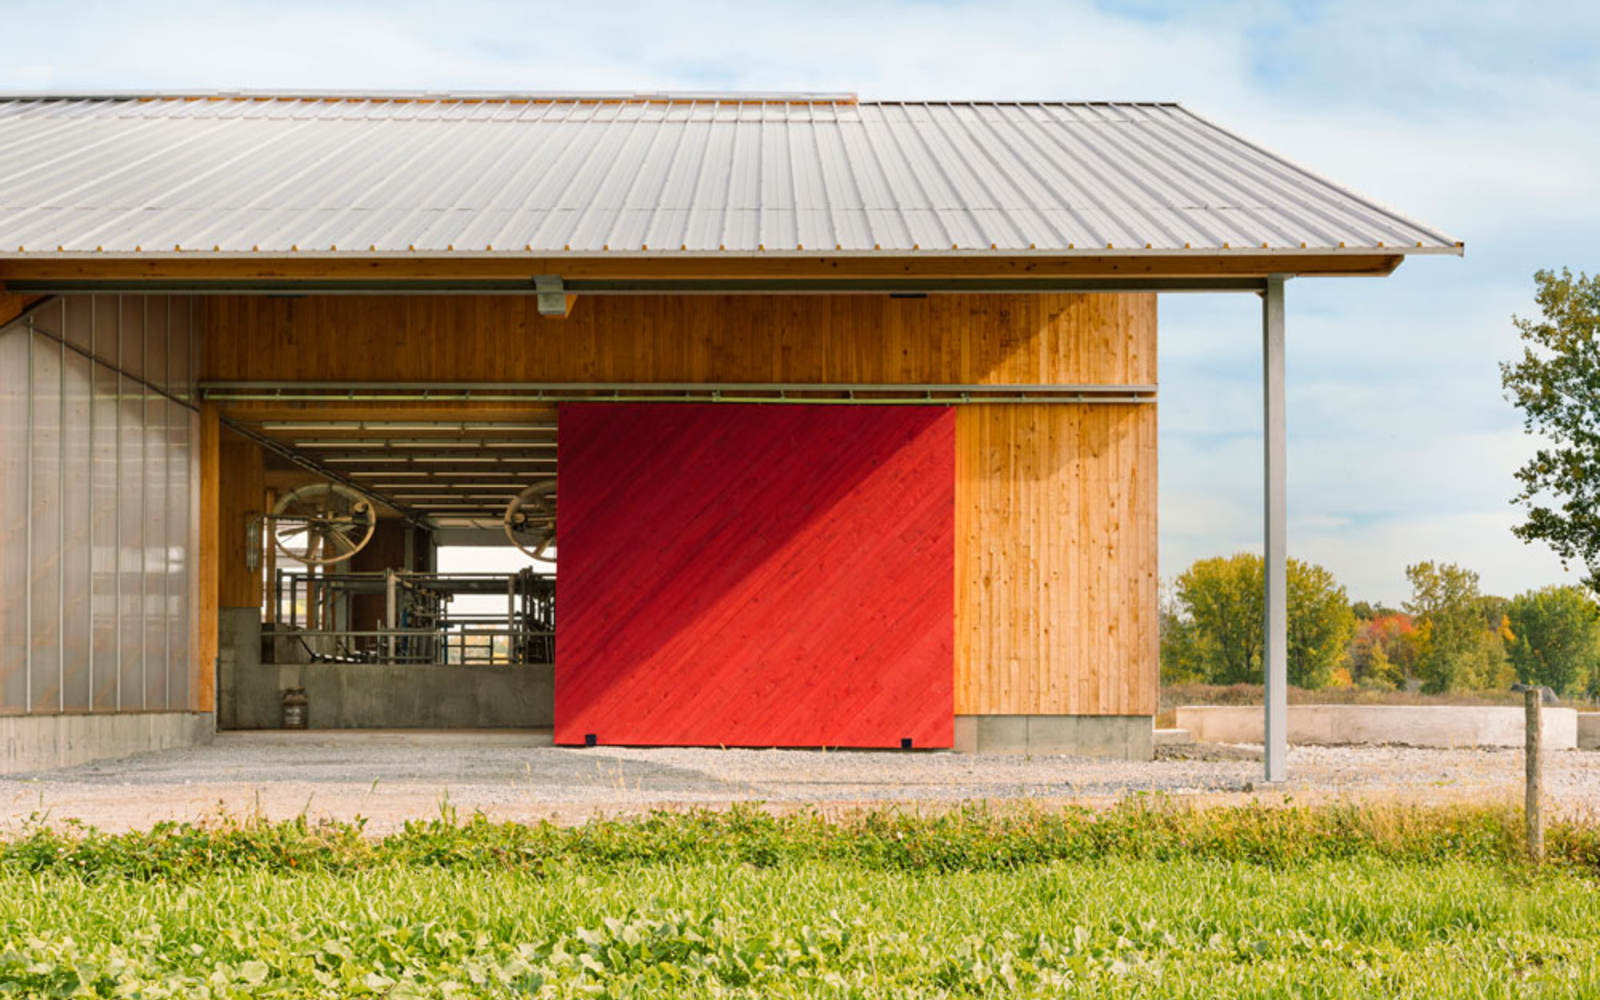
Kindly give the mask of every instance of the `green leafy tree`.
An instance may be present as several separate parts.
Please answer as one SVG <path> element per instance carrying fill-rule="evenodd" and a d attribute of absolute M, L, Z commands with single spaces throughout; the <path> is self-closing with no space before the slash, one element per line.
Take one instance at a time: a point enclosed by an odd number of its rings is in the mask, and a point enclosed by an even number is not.
<path fill-rule="evenodd" d="M 1215 684 L 1258 683 L 1262 681 L 1261 653 L 1264 610 L 1262 557 L 1242 553 L 1197 561 L 1175 580 L 1172 616 L 1184 629 L 1181 647 L 1175 640 L 1171 654 L 1186 657 L 1186 671 Z M 1354 631 L 1354 619 L 1345 590 L 1324 567 L 1288 560 L 1288 675 L 1291 685 L 1320 688 L 1328 683 Z"/>
<path fill-rule="evenodd" d="M 1287 669 L 1289 683 L 1304 688 L 1321 688 L 1328 685 L 1355 631 L 1355 619 L 1344 587 L 1338 584 L 1331 572 L 1323 567 L 1290 559 L 1288 564 Z"/>
<path fill-rule="evenodd" d="M 1524 429 L 1549 441 L 1517 473 L 1520 489 L 1514 500 L 1526 509 L 1527 520 L 1512 530 L 1526 542 L 1543 541 L 1567 564 L 1579 561 L 1588 572 L 1584 582 L 1592 590 L 1600 590 L 1600 276 L 1574 275 L 1565 267 L 1559 274 L 1544 269 L 1536 273 L 1536 297 L 1542 316 L 1537 320 L 1513 318 L 1523 344 L 1522 358 L 1501 365 L 1502 382 L 1509 399 L 1524 412 Z"/>
<path fill-rule="evenodd" d="M 1515 681 L 1515 673 L 1508 656 L 1508 646 L 1511 636 L 1507 611 L 1510 603 L 1508 599 L 1493 595 L 1482 595 L 1478 604 L 1483 626 L 1478 647 L 1478 665 L 1475 675 L 1479 680 L 1478 686 L 1483 689 L 1505 690 Z"/>
<path fill-rule="evenodd" d="M 1398 613 L 1396 609 L 1390 608 L 1380 603 L 1374 603 L 1362 600 L 1351 603 L 1351 609 L 1358 623 L 1364 623 L 1387 617 Z"/>
<path fill-rule="evenodd" d="M 1433 693 L 1499 687 L 1501 665 L 1505 663 L 1503 599 L 1486 597 L 1479 592 L 1479 574 L 1452 563 L 1435 563 L 1430 561 L 1408 566 L 1405 571 L 1414 593 L 1404 607 L 1417 621 L 1419 649 L 1416 668 L 1424 690 Z"/>
<path fill-rule="evenodd" d="M 1571 695 L 1584 691 L 1594 671 L 1596 656 L 1597 621 L 1600 611 L 1589 597 L 1574 586 L 1550 586 L 1522 594 L 1510 601 L 1506 613 L 1512 638 L 1509 644 L 1509 655 L 1519 681 L 1546 685 L 1563 695 Z"/>
<path fill-rule="evenodd" d="M 1160 645 L 1160 674 L 1162 685 L 1173 685 L 1205 680 L 1204 669 L 1196 644 L 1196 630 L 1193 622 L 1181 614 L 1175 594 L 1169 587 L 1163 587 L 1161 592 L 1158 624 Z"/>
<path fill-rule="evenodd" d="M 1179 613 L 1192 629 L 1193 657 L 1199 673 L 1211 684 L 1259 683 L 1263 620 L 1263 582 L 1261 558 L 1245 552 L 1229 557 L 1216 557 L 1197 561 L 1175 579 L 1175 591 Z"/>

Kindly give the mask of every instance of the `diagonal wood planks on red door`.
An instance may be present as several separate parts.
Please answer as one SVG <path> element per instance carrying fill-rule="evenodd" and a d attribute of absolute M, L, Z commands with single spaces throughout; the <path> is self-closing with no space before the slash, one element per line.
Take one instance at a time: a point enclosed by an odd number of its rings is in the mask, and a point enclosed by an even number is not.
<path fill-rule="evenodd" d="M 703 745 L 903 747 L 948 747 L 953 739 L 954 413 L 943 407 L 690 404 L 569 404 L 559 417 L 560 511 L 555 740 L 567 744 Z"/>

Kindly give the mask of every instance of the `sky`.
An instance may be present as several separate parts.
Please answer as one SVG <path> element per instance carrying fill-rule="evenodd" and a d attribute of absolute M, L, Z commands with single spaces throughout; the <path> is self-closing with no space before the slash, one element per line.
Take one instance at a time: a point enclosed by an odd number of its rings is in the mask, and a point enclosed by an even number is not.
<path fill-rule="evenodd" d="M 1413 257 L 1388 279 L 1297 279 L 1288 285 L 1289 554 L 1328 566 L 1357 598 L 1396 604 L 1406 598 L 1405 565 L 1427 559 L 1458 562 L 1480 573 L 1485 591 L 1507 595 L 1572 578 L 1546 549 L 1516 540 L 1513 473 L 1535 446 L 1501 391 L 1497 364 L 1519 351 L 1512 315 L 1534 316 L 1532 273 L 1543 267 L 1600 272 L 1600 3 L 1367 2 L 1075 3 L 940 2 L 672 3 L 253 3 L 37 3 L 0 0 L 0 21 L 14 41 L 0 65 L 0 88 L 15 90 L 152 89 L 377 89 L 567 91 L 847 91 L 865 98 L 1175 100 L 1272 150 L 1465 242 L 1466 257 Z M 1261 548 L 1260 304 L 1253 296 L 1163 296 L 1160 307 L 1160 572 L 1169 578 L 1200 557 Z"/>

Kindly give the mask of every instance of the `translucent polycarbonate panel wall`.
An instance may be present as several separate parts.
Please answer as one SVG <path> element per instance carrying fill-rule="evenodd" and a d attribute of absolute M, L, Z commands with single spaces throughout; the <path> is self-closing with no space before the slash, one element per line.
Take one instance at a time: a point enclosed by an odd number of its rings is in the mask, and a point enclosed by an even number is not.
<path fill-rule="evenodd" d="M 29 608 L 25 593 L 29 569 L 27 537 L 29 522 L 23 512 L 30 506 L 28 433 L 29 429 L 29 344 L 26 332 L 18 334 L 12 327 L 0 327 L 0 705 L 12 712 L 23 710 L 28 703 L 27 644 Z"/>
<path fill-rule="evenodd" d="M 48 301 L 0 329 L 0 538 L 0 711 L 8 714 L 191 710 L 195 636 L 192 610 L 199 595 L 193 557 L 198 545 L 197 414 L 193 407 L 196 340 L 192 332 L 193 302 L 164 296 L 68 296 Z"/>

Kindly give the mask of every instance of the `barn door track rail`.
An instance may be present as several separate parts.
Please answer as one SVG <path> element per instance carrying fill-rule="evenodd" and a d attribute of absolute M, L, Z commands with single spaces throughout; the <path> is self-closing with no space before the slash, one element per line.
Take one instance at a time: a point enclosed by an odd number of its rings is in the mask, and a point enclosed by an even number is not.
<path fill-rule="evenodd" d="M 369 403 L 378 402 L 485 402 L 518 403 L 580 402 L 743 403 L 881 405 L 1046 404 L 1143 404 L 1157 401 L 1156 384 L 911 384 L 650 382 L 605 383 L 571 382 L 451 382 L 431 383 L 214 381 L 201 383 L 202 397 L 219 402 Z"/>

